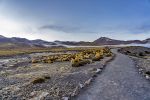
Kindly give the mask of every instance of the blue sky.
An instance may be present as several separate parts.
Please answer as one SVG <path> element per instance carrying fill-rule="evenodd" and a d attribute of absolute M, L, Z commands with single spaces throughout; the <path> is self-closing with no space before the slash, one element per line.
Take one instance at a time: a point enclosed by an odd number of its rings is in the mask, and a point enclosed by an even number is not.
<path fill-rule="evenodd" d="M 34 39 L 38 38 L 50 41 L 57 40 L 63 40 L 78 41 L 82 40 L 87 41 L 92 41 L 102 36 L 110 37 L 110 38 L 127 40 L 136 39 L 141 39 L 150 38 L 150 0 L 0 0 L 0 34 L 10 37 L 14 37 L 14 36 L 27 38 L 30 39 Z"/>

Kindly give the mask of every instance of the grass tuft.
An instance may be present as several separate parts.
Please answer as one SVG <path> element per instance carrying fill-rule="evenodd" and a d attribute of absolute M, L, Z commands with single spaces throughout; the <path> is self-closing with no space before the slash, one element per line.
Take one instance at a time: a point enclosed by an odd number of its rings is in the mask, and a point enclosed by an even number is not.
<path fill-rule="evenodd" d="M 46 79 L 43 77 L 39 77 L 34 79 L 30 82 L 34 84 L 41 83 L 45 82 Z"/>

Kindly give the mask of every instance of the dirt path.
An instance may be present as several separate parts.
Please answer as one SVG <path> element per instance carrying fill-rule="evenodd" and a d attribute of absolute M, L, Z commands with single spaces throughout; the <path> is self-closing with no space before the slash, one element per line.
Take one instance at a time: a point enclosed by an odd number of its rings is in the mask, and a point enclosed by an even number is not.
<path fill-rule="evenodd" d="M 77 100 L 150 100 L 150 82 L 143 77 L 143 76 L 138 73 L 138 71 L 134 65 L 134 64 L 131 59 L 127 56 L 119 53 L 115 50 L 112 51 L 116 54 L 116 56 L 115 60 L 110 63 L 110 64 L 106 66 L 106 68 L 101 75 L 98 76 L 91 86 L 90 86 L 75 99 Z"/>

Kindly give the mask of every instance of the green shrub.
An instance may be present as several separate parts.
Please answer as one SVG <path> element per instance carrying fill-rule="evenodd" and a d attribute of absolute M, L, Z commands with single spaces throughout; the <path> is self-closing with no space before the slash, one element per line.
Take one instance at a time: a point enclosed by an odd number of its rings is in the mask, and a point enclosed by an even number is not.
<path fill-rule="evenodd" d="M 65 50 L 64 48 L 65 51 L 76 51 L 76 53 L 74 54 L 60 54 L 45 56 L 42 57 L 37 59 L 33 59 L 32 62 L 33 63 L 41 63 L 39 62 L 48 63 L 59 62 L 68 61 L 72 61 L 70 62 L 74 65 L 72 66 L 79 66 L 79 64 L 82 65 L 81 62 L 83 63 L 82 61 L 86 60 L 85 59 L 89 60 L 90 59 L 93 61 L 100 61 L 100 59 L 101 59 L 105 56 L 112 56 L 112 53 L 109 48 L 87 48 L 89 49 L 85 48 L 69 48 Z M 57 50 L 56 52 L 58 52 Z M 72 59 L 74 60 L 71 60 Z"/>
<path fill-rule="evenodd" d="M 39 63 L 40 61 L 36 59 L 32 59 L 32 61 L 30 62 L 35 63 Z"/>
<path fill-rule="evenodd" d="M 46 79 L 42 77 L 39 77 L 34 79 L 30 82 L 34 84 L 41 83 L 45 82 Z"/>
<path fill-rule="evenodd" d="M 42 62 L 45 63 L 53 63 L 53 61 L 49 59 L 43 59 Z"/>
<path fill-rule="evenodd" d="M 108 57 L 112 56 L 112 53 L 108 53 L 107 52 L 106 57 Z"/>
<path fill-rule="evenodd" d="M 49 79 L 52 78 L 48 75 L 47 75 L 42 76 L 46 79 Z"/>
<path fill-rule="evenodd" d="M 101 61 L 99 60 L 103 58 L 103 54 L 100 53 L 100 52 L 97 52 L 95 56 L 92 60 L 93 61 Z"/>
<path fill-rule="evenodd" d="M 72 60 L 71 65 L 72 63 L 72 67 L 77 67 L 84 66 L 86 64 L 90 64 L 92 62 L 90 60 L 86 60 L 76 61 Z"/>

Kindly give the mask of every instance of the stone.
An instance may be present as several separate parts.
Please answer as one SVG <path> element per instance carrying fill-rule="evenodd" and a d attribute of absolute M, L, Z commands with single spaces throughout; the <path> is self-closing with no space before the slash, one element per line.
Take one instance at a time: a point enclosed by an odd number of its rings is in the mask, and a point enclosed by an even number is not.
<path fill-rule="evenodd" d="M 33 97 L 29 100 L 44 100 L 44 98 L 48 95 L 50 94 L 47 92 L 37 91 L 33 91 L 35 92 L 31 92 L 30 96 Z"/>
<path fill-rule="evenodd" d="M 143 71 L 144 70 L 140 68 L 139 71 Z"/>
<path fill-rule="evenodd" d="M 95 74 L 91 76 L 93 77 L 93 78 L 98 76 Z"/>
<path fill-rule="evenodd" d="M 98 68 L 98 70 L 97 68 L 95 72 L 97 73 L 97 74 L 101 72 L 102 70 Z"/>
<path fill-rule="evenodd" d="M 90 79 L 88 79 L 85 83 L 85 85 L 89 85 L 91 83 L 92 79 L 91 77 Z"/>
<path fill-rule="evenodd" d="M 79 87 L 82 88 L 84 87 L 84 85 L 80 83 L 79 82 Z"/>
<path fill-rule="evenodd" d="M 62 100 L 69 100 L 69 97 L 63 97 Z"/>
<path fill-rule="evenodd" d="M 150 79 L 150 78 L 147 74 L 146 77 L 145 75 L 146 79 Z"/>
<path fill-rule="evenodd" d="M 76 96 L 79 92 L 79 87 L 77 86 L 73 92 L 71 96 Z"/>

